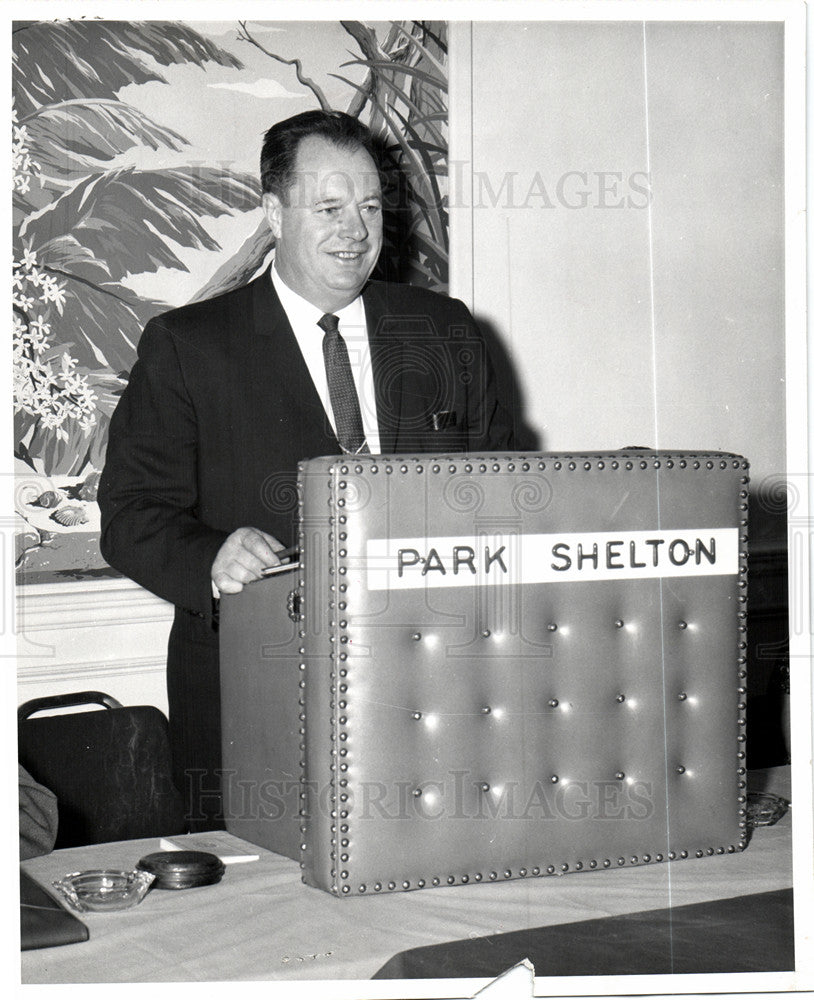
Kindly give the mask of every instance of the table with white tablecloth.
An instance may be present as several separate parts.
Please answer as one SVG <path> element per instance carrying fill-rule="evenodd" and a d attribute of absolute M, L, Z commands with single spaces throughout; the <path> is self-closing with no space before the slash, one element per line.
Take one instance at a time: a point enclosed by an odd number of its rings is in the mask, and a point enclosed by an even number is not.
<path fill-rule="evenodd" d="M 757 827 L 745 852 L 695 859 L 502 882 L 463 885 L 344 899 L 302 884 L 298 863 L 257 847 L 257 861 L 229 865 L 220 884 L 179 891 L 151 890 L 139 906 L 124 912 L 81 914 L 90 932 L 88 941 L 22 953 L 23 983 L 59 983 L 330 979 L 368 980 L 400 953 L 427 946 L 507 934 L 529 928 L 562 927 L 588 920 L 768 893 L 792 887 L 791 816 L 789 812 L 773 826 Z M 24 862 L 23 868 L 42 886 L 71 871 L 93 868 L 132 868 L 141 857 L 160 848 L 157 840 L 139 840 L 67 849 Z M 788 795 L 788 768 L 771 773 L 750 774 L 750 783 Z"/>

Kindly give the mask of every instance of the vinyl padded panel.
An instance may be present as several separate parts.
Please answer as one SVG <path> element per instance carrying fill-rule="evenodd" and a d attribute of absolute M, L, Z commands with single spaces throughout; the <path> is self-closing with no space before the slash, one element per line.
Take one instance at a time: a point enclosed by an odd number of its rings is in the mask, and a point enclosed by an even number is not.
<path fill-rule="evenodd" d="M 378 456 L 316 459 L 301 466 L 301 554 L 303 569 L 305 674 L 306 880 L 341 895 L 530 876 L 733 852 L 742 847 L 746 499 L 747 463 L 737 455 L 631 452 L 600 455 Z"/>

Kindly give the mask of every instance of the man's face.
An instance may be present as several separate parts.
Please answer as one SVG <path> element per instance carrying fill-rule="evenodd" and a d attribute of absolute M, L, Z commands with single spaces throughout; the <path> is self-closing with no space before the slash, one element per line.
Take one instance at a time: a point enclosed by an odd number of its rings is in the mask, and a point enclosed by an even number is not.
<path fill-rule="evenodd" d="M 284 204 L 275 194 L 264 194 L 263 207 L 276 241 L 275 259 L 280 276 L 288 286 L 314 305 L 327 312 L 334 312 L 353 301 L 362 289 L 375 265 L 381 249 L 383 228 L 381 187 L 374 161 L 364 149 L 344 149 L 320 137 L 308 137 L 300 142 L 297 150 L 295 178 Z"/>

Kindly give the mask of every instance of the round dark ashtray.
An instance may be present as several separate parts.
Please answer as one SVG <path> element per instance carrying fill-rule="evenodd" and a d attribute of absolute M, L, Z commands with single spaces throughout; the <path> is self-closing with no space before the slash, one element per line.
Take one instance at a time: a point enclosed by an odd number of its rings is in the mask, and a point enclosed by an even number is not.
<path fill-rule="evenodd" d="M 153 887 L 164 889 L 183 889 L 214 884 L 220 881 L 225 870 L 225 865 L 216 855 L 206 852 L 182 851 L 161 851 L 149 854 L 141 859 L 136 867 L 155 875 Z"/>

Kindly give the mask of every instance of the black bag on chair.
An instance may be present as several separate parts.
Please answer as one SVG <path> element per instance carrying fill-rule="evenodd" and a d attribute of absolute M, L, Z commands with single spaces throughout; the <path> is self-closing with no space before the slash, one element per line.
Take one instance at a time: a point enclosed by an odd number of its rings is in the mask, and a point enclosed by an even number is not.
<path fill-rule="evenodd" d="M 19 761 L 37 781 L 53 791 L 58 798 L 59 826 L 55 849 L 111 841 L 171 835 L 186 832 L 181 795 L 172 782 L 167 720 L 161 711 L 151 706 L 126 707 L 102 692 L 87 691 L 31 700 L 18 707 Z M 30 718 L 35 712 L 89 704 L 103 705 L 105 709 Z"/>

